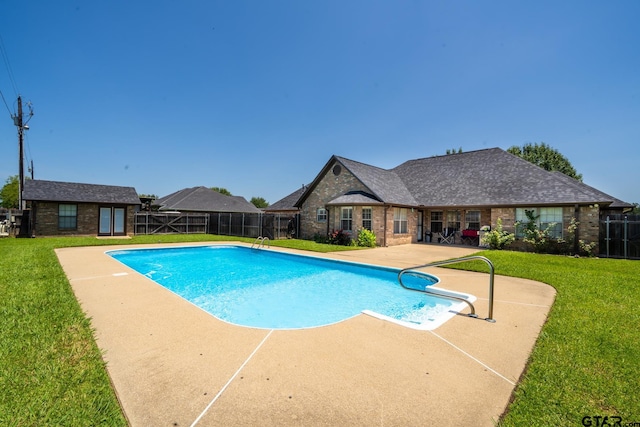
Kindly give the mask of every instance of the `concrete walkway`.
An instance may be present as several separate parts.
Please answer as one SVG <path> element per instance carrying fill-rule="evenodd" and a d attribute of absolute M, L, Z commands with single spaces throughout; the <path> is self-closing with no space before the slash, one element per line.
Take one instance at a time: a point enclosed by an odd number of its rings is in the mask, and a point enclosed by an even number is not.
<path fill-rule="evenodd" d="M 433 331 L 417 331 L 362 314 L 334 325 L 302 330 L 267 330 L 239 327 L 220 321 L 103 253 L 108 249 L 124 249 L 120 247 L 63 248 L 56 251 L 79 302 L 92 323 L 99 347 L 103 350 L 107 368 L 123 410 L 132 426 L 394 426 L 459 425 L 492 426 L 504 411 L 554 299 L 556 291 L 548 285 L 527 280 L 495 276 L 494 323 L 458 315 Z M 317 255 L 332 258 L 402 268 L 472 254 L 472 249 L 433 244 L 403 246 Z M 440 287 L 477 295 L 475 306 L 480 317 L 487 317 L 488 274 L 434 268 L 427 270 L 441 278 Z"/>

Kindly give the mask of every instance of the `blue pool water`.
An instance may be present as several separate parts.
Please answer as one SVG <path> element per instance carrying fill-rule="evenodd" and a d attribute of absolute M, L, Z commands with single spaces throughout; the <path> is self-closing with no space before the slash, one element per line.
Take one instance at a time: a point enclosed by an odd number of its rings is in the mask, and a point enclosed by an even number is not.
<path fill-rule="evenodd" d="M 220 319 L 227 322 L 243 326 L 274 329 L 289 329 L 315 327 L 339 322 L 363 312 L 388 320 L 419 329 L 432 329 L 455 314 L 460 303 L 403 289 L 396 278 L 399 270 L 276 252 L 266 249 L 253 249 L 235 246 L 201 246 L 189 247 L 108 251 L 109 255 Z M 407 276 L 402 280 L 410 286 L 422 288 L 436 284 L 438 280 L 436 276 L 426 275 L 421 278 Z"/>

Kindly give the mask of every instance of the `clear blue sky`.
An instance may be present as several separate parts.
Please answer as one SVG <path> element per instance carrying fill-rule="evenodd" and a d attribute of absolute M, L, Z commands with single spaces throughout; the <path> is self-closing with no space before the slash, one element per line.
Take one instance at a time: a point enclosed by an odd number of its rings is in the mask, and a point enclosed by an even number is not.
<path fill-rule="evenodd" d="M 0 56 L 0 89 L 8 105 L 0 104 L 0 180 L 18 174 L 18 135 L 11 119 L 18 93 L 33 104 L 34 113 L 26 139 L 27 164 L 33 159 L 36 179 L 132 186 L 139 192 L 161 196 L 192 186 L 222 187 L 249 200 L 256 195 L 272 203 L 311 181 L 333 154 L 384 168 L 393 168 L 406 160 L 443 154 L 449 149 L 473 150 L 545 142 L 566 156 L 588 184 L 627 202 L 640 202 L 640 0 L 587 1 L 221 1 L 85 1 L 4 1 L 0 2 L 0 32 L 8 65 Z"/>

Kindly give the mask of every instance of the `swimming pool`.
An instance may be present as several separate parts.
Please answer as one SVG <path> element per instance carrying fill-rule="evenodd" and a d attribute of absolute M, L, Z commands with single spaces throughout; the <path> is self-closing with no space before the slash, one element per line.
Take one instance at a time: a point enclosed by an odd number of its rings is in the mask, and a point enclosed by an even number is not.
<path fill-rule="evenodd" d="M 107 254 L 223 321 L 243 326 L 270 329 L 295 329 L 322 326 L 342 321 L 363 313 L 416 329 L 430 330 L 436 328 L 464 308 L 466 304 L 403 289 L 397 281 L 398 269 L 368 265 L 238 246 L 216 245 L 107 251 Z M 420 277 L 412 276 L 402 280 L 411 287 L 422 288 L 436 284 L 440 281 L 436 276 L 425 274 Z M 474 302 L 474 296 L 447 291 Z"/>

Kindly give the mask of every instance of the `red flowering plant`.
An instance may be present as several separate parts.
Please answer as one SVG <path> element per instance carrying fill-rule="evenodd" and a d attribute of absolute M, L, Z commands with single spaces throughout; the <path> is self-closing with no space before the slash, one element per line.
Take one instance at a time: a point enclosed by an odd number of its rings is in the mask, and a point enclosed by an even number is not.
<path fill-rule="evenodd" d="M 331 244 L 337 245 L 350 246 L 352 240 L 350 235 L 346 231 L 342 230 L 334 230 L 328 234 L 328 243 Z"/>

